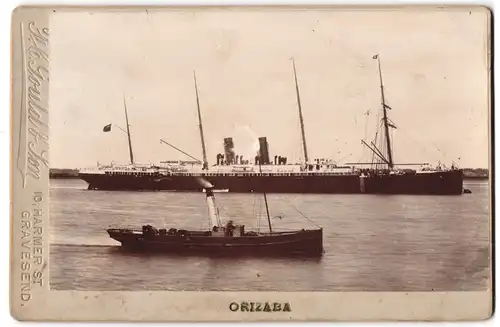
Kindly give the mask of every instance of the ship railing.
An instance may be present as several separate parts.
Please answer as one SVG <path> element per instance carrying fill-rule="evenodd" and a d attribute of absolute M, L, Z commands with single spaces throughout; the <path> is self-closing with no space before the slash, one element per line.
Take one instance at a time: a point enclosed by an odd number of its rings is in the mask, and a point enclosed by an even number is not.
<path fill-rule="evenodd" d="M 268 230 L 258 230 L 246 229 L 245 227 L 245 234 L 251 233 L 257 236 L 275 235 L 278 234 L 284 235 L 289 234 L 294 234 L 299 231 L 306 231 L 310 230 L 309 228 L 305 228 L 285 229 L 273 229 L 272 233 Z"/>
<path fill-rule="evenodd" d="M 141 234 L 143 233 L 142 229 L 140 229 L 136 227 L 131 228 L 123 227 L 115 228 L 108 228 L 108 231 L 113 232 L 117 232 L 122 233 L 127 232 L 133 234 Z"/>
<path fill-rule="evenodd" d="M 138 176 L 153 176 L 157 174 L 163 175 L 167 175 L 167 173 L 165 172 L 160 171 L 156 170 L 142 171 L 126 171 L 117 170 L 113 171 L 105 171 L 104 173 L 108 175 L 119 175 Z"/>
<path fill-rule="evenodd" d="M 89 167 L 85 167 L 87 168 L 82 168 L 78 169 L 78 173 L 83 173 L 83 174 L 87 173 L 96 174 L 105 174 L 105 170 L 103 168 Z"/>
<path fill-rule="evenodd" d="M 111 232 L 115 232 L 122 233 L 127 232 L 133 234 L 143 234 L 143 229 L 136 226 L 126 227 L 128 226 L 121 226 L 119 227 L 109 227 L 107 230 Z M 268 230 L 262 227 L 249 227 L 245 226 L 245 232 L 251 232 L 255 233 L 259 235 L 263 235 L 270 234 Z M 278 233 L 292 233 L 298 230 L 307 230 L 309 229 L 304 227 L 302 228 L 277 228 L 273 229 L 273 234 Z M 150 226 L 154 227 L 158 231 L 161 229 L 169 230 L 170 228 L 166 227 Z M 184 228 L 174 228 L 177 230 L 190 229 Z"/>
<path fill-rule="evenodd" d="M 276 173 L 269 173 L 247 172 L 236 173 L 216 172 L 161 172 L 162 175 L 167 176 L 191 176 L 195 177 L 200 176 L 204 177 L 217 176 L 233 176 L 237 177 L 250 176 L 288 176 L 292 177 L 307 176 L 339 176 L 352 175 L 356 171 L 342 172 L 328 172 L 314 171 L 310 172 L 307 171 L 303 172 L 298 172 Z"/>

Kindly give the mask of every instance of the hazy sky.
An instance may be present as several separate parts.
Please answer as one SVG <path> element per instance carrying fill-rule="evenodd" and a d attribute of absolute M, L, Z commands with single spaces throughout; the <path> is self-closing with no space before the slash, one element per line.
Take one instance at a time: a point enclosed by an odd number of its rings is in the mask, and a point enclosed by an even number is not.
<path fill-rule="evenodd" d="M 114 161 L 125 164 L 128 160 L 127 136 L 116 127 L 109 133 L 102 133 L 103 126 L 112 123 L 125 128 L 124 97 L 127 103 L 135 160 L 141 163 L 188 158 L 158 140 L 162 138 L 198 158 L 202 158 L 193 77 L 196 71 L 209 163 L 213 164 L 217 153 L 222 152 L 222 138 L 233 136 L 237 152 L 248 158 L 254 155 L 253 142 L 258 136 L 267 136 L 271 155 L 285 155 L 293 162 L 303 157 L 291 56 L 295 58 L 303 111 L 309 157 L 327 157 L 344 162 L 366 161 L 370 156 L 359 140 L 373 137 L 380 107 L 380 94 L 377 65 L 372 55 L 380 54 L 387 102 L 393 109 L 389 115 L 398 127 L 394 132 L 394 162 L 456 162 L 462 167 L 488 167 L 488 101 L 487 12 L 483 10 L 356 10 L 214 9 L 208 10 L 188 8 L 180 10 L 155 10 L 128 12 L 56 12 L 51 19 L 50 163 L 52 167 L 76 168 Z"/>

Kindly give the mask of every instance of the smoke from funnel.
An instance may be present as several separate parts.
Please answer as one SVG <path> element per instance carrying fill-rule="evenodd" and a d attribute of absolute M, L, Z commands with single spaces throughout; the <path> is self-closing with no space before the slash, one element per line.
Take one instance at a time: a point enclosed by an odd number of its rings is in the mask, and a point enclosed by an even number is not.
<path fill-rule="evenodd" d="M 203 178 L 197 177 L 199 178 L 196 178 L 198 182 L 202 187 L 206 189 L 213 188 L 214 186 L 209 182 L 205 179 Z"/>
<path fill-rule="evenodd" d="M 251 128 L 247 125 L 243 125 L 235 124 L 234 128 L 231 134 L 235 144 L 238 144 L 237 152 L 240 156 L 240 161 L 247 161 L 241 159 L 246 158 L 253 160 L 259 149 L 258 134 Z"/>

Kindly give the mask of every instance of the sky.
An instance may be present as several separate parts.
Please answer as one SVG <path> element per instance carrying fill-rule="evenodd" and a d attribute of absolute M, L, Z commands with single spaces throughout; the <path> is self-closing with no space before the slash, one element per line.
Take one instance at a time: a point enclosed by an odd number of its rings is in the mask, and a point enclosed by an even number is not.
<path fill-rule="evenodd" d="M 214 164 L 217 153 L 223 152 L 223 138 L 233 136 L 236 153 L 249 159 L 254 157 L 256 137 L 267 136 L 271 156 L 286 156 L 290 162 L 302 160 L 303 154 L 293 69 L 291 57 L 295 62 L 304 120 L 307 148 L 310 158 L 330 158 L 340 163 L 363 162 L 370 158 L 368 149 L 361 144 L 362 139 L 372 140 L 378 123 L 377 116 L 381 111 L 378 68 L 373 56 L 379 54 L 387 104 L 393 109 L 388 112 L 397 129 L 391 131 L 395 162 L 455 163 L 464 168 L 489 167 L 488 17 L 485 9 L 386 9 L 382 10 L 338 9 L 181 8 L 169 9 L 58 11 L 51 16 L 50 135 L 50 166 L 54 168 L 82 168 L 110 162 L 127 163 L 129 159 L 127 135 L 117 127 L 126 128 L 124 102 L 128 112 L 134 158 L 137 163 L 157 163 L 164 160 L 191 160 L 159 140 L 163 139 L 200 160 L 202 156 L 193 74 L 195 70 L 209 164 Z M 111 132 L 103 133 L 103 126 L 113 124 Z"/>

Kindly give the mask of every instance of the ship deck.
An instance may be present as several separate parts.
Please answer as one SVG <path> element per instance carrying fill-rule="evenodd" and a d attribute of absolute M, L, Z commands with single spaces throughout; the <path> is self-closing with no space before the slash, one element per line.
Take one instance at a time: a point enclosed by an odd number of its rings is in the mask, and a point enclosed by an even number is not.
<path fill-rule="evenodd" d="M 314 230 L 307 229 L 293 230 L 285 230 L 269 232 L 262 232 L 251 229 L 247 229 L 245 235 L 239 236 L 228 236 L 231 237 L 262 237 L 277 236 L 294 235 L 301 232 L 307 232 L 320 231 L 323 229 L 319 228 Z M 182 236 L 189 236 L 204 237 L 204 236 L 213 238 L 214 237 L 223 237 L 216 234 L 212 234 L 212 232 L 207 230 L 176 230 L 177 234 L 156 234 L 156 236 L 181 236 L 178 232 L 182 232 Z M 131 235 L 135 235 L 140 236 L 144 235 L 142 229 L 134 228 L 111 228 L 107 229 L 108 234 Z"/>

